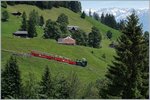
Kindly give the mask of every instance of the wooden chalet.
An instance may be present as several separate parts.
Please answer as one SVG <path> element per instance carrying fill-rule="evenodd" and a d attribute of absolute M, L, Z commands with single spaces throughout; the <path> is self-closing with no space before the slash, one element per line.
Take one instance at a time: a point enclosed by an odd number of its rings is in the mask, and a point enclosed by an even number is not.
<path fill-rule="evenodd" d="M 76 43 L 76 41 L 72 38 L 70 37 L 72 36 L 68 36 L 65 38 L 59 38 L 58 41 L 59 44 L 71 45 L 75 45 Z"/>

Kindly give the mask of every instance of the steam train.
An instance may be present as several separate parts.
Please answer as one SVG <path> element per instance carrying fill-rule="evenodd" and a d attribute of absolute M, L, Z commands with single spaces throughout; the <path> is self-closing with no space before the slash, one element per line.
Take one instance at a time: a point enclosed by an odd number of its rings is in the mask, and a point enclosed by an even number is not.
<path fill-rule="evenodd" d="M 45 53 L 41 53 L 36 51 L 31 51 L 30 55 L 35 57 L 44 58 L 49 60 L 53 60 L 61 62 L 66 63 L 73 65 L 78 65 L 79 66 L 86 67 L 87 65 L 87 60 L 84 58 L 81 59 L 83 60 L 78 60 L 74 61 L 67 58 L 62 57 L 60 56 L 54 55 L 50 55 Z"/>

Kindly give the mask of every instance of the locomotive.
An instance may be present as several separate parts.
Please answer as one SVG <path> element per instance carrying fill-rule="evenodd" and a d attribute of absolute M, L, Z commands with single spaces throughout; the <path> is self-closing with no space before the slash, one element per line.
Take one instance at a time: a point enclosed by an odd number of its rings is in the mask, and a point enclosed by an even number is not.
<path fill-rule="evenodd" d="M 44 58 L 49 60 L 53 60 L 61 62 L 66 63 L 73 65 L 75 65 L 85 67 L 87 66 L 87 60 L 84 58 L 83 58 L 80 60 L 73 61 L 73 60 L 59 56 L 54 55 L 50 55 L 48 54 L 35 51 L 31 51 L 30 55 L 35 57 Z"/>

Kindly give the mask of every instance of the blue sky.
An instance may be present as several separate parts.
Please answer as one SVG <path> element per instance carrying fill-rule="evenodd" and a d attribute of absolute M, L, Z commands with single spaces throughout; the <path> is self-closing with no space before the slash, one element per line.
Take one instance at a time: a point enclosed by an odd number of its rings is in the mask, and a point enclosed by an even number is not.
<path fill-rule="evenodd" d="M 89 1 L 88 0 L 86 1 L 81 1 L 82 9 L 87 9 L 91 8 L 96 10 L 100 8 L 109 8 L 113 7 L 126 8 L 149 8 L 149 0 L 145 1 L 147 0 L 141 1 L 143 0 L 139 1 L 111 1 L 113 0 L 107 1 L 108 0 L 102 1 L 91 1 L 93 0 Z"/>

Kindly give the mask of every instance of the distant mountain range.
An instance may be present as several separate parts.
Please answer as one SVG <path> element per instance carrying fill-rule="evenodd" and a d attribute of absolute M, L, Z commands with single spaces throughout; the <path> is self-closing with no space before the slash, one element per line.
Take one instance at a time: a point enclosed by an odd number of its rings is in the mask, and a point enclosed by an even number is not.
<path fill-rule="evenodd" d="M 140 23 L 144 24 L 143 25 L 143 30 L 146 31 L 150 31 L 150 24 L 149 26 L 150 22 L 149 23 L 150 19 L 150 15 L 149 17 L 150 14 L 149 9 L 143 8 L 136 9 L 130 8 L 119 8 L 113 7 L 115 8 L 103 8 L 98 10 L 90 9 L 86 9 L 84 10 L 87 15 L 89 14 L 89 12 L 90 10 L 92 14 L 95 12 L 99 14 L 100 17 L 102 13 L 107 14 L 105 13 L 113 14 L 115 17 L 117 22 L 118 22 L 122 19 L 126 19 L 127 16 L 131 14 L 133 10 L 135 10 L 140 20 Z"/>

